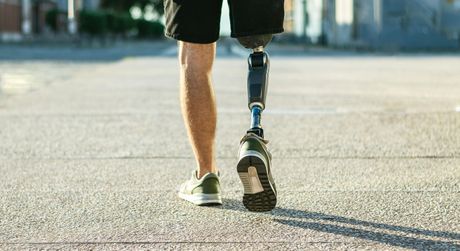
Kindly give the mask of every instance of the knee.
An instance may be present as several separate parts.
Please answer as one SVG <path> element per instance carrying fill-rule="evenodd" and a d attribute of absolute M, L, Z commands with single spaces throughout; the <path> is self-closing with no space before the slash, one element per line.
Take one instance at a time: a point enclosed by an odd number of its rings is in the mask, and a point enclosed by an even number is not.
<path fill-rule="evenodd" d="M 272 34 L 264 34 L 262 35 L 255 35 L 251 36 L 239 37 L 237 38 L 240 44 L 241 44 L 246 48 L 250 49 L 254 49 L 258 47 L 265 47 L 271 40 L 273 36 Z"/>
<path fill-rule="evenodd" d="M 196 73 L 207 73 L 211 71 L 212 65 L 214 59 L 215 49 L 215 43 L 207 44 L 200 44 L 184 42 L 180 41 L 179 44 L 179 57 L 180 63 L 182 70 L 195 72 Z"/>

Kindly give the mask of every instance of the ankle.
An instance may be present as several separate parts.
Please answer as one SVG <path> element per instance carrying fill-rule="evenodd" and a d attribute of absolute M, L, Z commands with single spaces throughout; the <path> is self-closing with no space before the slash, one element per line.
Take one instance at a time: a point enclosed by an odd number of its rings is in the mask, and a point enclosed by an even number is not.
<path fill-rule="evenodd" d="M 199 179 L 206 175 L 208 173 L 212 173 L 217 174 L 218 172 L 216 168 L 212 168 L 214 169 L 197 169 L 196 176 L 197 174 L 197 179 Z"/>

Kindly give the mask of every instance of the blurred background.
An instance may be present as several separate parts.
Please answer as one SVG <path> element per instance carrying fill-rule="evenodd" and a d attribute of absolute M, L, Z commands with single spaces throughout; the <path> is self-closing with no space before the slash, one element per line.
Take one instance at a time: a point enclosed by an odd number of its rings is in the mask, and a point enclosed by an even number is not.
<path fill-rule="evenodd" d="M 173 40 L 164 37 L 164 8 L 162 0 L 0 0 L 0 94 L 22 93 L 44 83 L 54 82 L 61 75 L 66 76 L 66 65 L 70 73 L 77 62 L 88 61 L 112 61 L 130 57 L 167 56 L 171 57 L 177 55 L 177 49 Z M 411 52 L 452 53 L 460 51 L 460 0 L 285 0 L 285 33 L 276 35 L 269 47 L 271 55 L 292 56 L 321 55 L 354 52 L 402 53 Z M 217 55 L 247 57 L 247 52 L 234 39 L 230 39 L 229 7 L 224 2 L 222 11 L 221 26 L 221 38 L 218 44 Z M 43 70 L 54 74 L 39 74 L 33 70 L 37 67 L 43 67 Z M 57 61 L 60 66 L 60 72 L 51 66 Z M 14 62 L 24 63 L 21 67 L 17 67 Z M 45 59 L 49 65 L 45 66 Z M 39 65 L 36 60 L 42 61 Z"/>
<path fill-rule="evenodd" d="M 213 76 L 218 116 L 216 143 L 217 165 L 221 171 L 224 206 L 216 208 L 194 208 L 176 198 L 176 187 L 187 178 L 196 165 L 183 123 L 179 101 L 179 72 L 176 41 L 165 38 L 162 0 L 0 0 L 0 250 L 33 249 L 92 249 L 215 250 L 318 250 L 351 250 L 460 250 L 460 4 L 460 0 L 285 0 L 285 32 L 276 36 L 267 49 L 271 57 L 269 91 L 262 121 L 273 157 L 273 171 L 280 193 L 279 205 L 271 214 L 247 214 L 241 202 L 242 187 L 235 171 L 239 141 L 250 125 L 247 97 L 247 58 L 250 52 L 229 37 L 228 6 L 224 4 Z"/>
<path fill-rule="evenodd" d="M 277 37 L 278 42 L 317 45 L 331 47 L 398 50 L 403 49 L 418 49 L 455 50 L 460 48 L 460 0 L 285 0 L 285 33 Z M 0 42 L 22 42 L 26 41 L 45 42 L 61 42 L 72 41 L 85 42 L 96 38 L 107 43 L 119 40 L 162 38 L 164 21 L 162 0 L 0 0 Z M 228 6 L 224 3 L 221 32 L 224 37 L 229 34 Z"/>

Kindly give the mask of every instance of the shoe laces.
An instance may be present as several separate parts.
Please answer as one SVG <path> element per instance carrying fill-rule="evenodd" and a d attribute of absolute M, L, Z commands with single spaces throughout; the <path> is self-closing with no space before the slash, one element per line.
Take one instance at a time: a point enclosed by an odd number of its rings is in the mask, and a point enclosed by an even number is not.
<path fill-rule="evenodd" d="M 246 141 L 251 138 L 255 138 L 260 141 L 264 143 L 264 144 L 268 144 L 269 142 L 269 141 L 265 139 L 254 133 L 250 132 L 248 132 L 248 133 L 244 135 L 240 141 L 240 144 L 242 144 Z"/>

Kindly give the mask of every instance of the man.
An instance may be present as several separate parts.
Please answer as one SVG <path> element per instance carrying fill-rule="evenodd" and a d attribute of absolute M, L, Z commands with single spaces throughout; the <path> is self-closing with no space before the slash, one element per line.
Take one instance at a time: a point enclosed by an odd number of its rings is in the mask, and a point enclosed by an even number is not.
<path fill-rule="evenodd" d="M 197 169 L 193 171 L 192 178 L 182 185 L 179 192 L 180 197 L 197 205 L 216 204 L 222 204 L 220 192 L 220 182 L 216 162 L 214 145 L 216 126 L 216 111 L 215 98 L 211 81 L 211 71 L 215 55 L 216 45 L 219 35 L 222 0 L 165 0 L 166 31 L 164 35 L 178 40 L 180 69 L 180 98 L 183 117 L 189 138 L 197 164 Z M 232 32 L 230 36 L 251 42 L 251 38 L 258 35 L 274 34 L 283 32 L 284 0 L 228 0 Z M 260 161 L 263 171 L 259 172 L 257 168 L 246 167 L 246 173 L 240 173 L 240 177 L 245 174 L 246 179 L 242 180 L 245 187 L 245 196 L 243 202 L 248 209 L 255 211 L 262 211 L 261 203 L 270 204 L 269 209 L 273 208 L 276 203 L 276 192 L 269 168 L 269 154 L 265 146 L 266 141 L 259 135 L 249 133 L 243 138 L 241 148 L 250 151 L 257 149 L 268 160 Z M 240 156 L 240 163 L 251 165 L 251 158 Z M 238 164 L 238 172 L 242 169 L 242 165 Z M 251 177 L 256 177 L 255 181 L 251 183 Z M 258 175 L 263 176 L 260 180 Z"/>

